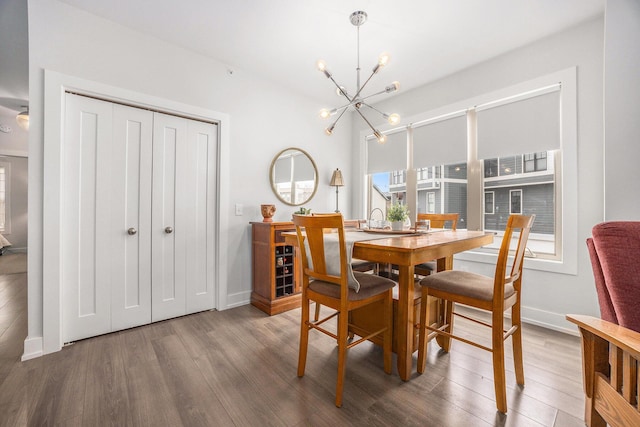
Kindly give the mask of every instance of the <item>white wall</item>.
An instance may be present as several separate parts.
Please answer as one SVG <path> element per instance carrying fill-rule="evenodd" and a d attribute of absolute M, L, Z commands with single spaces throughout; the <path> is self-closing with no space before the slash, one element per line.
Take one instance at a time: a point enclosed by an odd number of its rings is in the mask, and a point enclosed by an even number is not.
<path fill-rule="evenodd" d="M 637 184 L 640 180 L 640 169 L 637 164 L 640 154 L 640 77 L 640 2 L 636 0 L 607 0 L 605 23 L 606 29 L 604 67 L 605 89 L 605 122 L 604 126 L 605 138 L 605 220 L 640 220 L 640 188 Z"/>
<path fill-rule="evenodd" d="M 528 321 L 559 329 L 576 330 L 564 320 L 565 313 L 581 313 L 599 315 L 592 272 L 585 244 L 593 225 L 603 220 L 603 102 L 603 17 L 495 58 L 410 92 L 398 95 L 377 105 L 381 110 L 398 111 L 403 117 L 409 117 L 572 67 L 577 67 L 578 137 L 578 241 L 573 243 L 577 245 L 578 257 L 578 275 L 550 273 L 544 271 L 530 270 L 525 272 L 523 295 L 523 315 Z M 457 261 L 457 266 L 489 275 L 493 273 L 493 265 Z M 360 132 L 366 128 L 355 119 L 352 138 L 357 141 Z M 359 206 L 354 202 L 354 210 Z M 354 146 L 354 154 L 358 152 Z"/>
<path fill-rule="evenodd" d="M 288 146 L 301 147 L 313 157 L 319 170 L 319 187 L 314 199 L 306 205 L 315 212 L 333 211 L 335 203 L 334 188 L 328 186 L 332 171 L 336 168 L 348 171 L 351 160 L 348 149 L 349 121 L 345 121 L 330 139 L 323 134 L 323 125 L 317 115 L 320 104 L 293 94 L 276 84 L 259 79 L 248 70 L 234 69 L 232 75 L 224 64 L 125 28 L 54 0 L 29 0 L 30 85 L 29 188 L 29 335 L 26 345 L 32 342 L 35 347 L 42 334 L 42 259 L 42 225 L 43 187 L 43 152 L 46 148 L 43 131 L 43 112 L 44 98 L 43 77 L 45 69 L 230 115 L 230 140 L 220 141 L 229 151 L 229 176 L 221 177 L 229 192 L 229 204 L 221 206 L 221 217 L 225 218 L 228 247 L 220 248 L 227 256 L 228 277 L 222 278 L 227 284 L 227 307 L 248 303 L 251 289 L 251 254 L 249 221 L 262 221 L 259 204 L 274 203 L 277 207 L 274 221 L 286 221 L 297 208 L 286 206 L 277 200 L 271 189 L 268 177 L 269 166 L 274 155 Z M 340 205 L 348 207 L 342 213 L 350 214 L 345 193 L 341 191 Z M 244 204 L 244 216 L 235 216 L 235 204 Z"/>

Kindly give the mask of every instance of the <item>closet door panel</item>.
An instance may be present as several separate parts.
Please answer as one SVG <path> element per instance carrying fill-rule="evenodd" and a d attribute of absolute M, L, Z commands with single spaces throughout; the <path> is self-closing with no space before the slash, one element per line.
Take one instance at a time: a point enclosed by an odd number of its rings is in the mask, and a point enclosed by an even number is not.
<path fill-rule="evenodd" d="M 187 233 L 186 281 L 187 313 L 191 313 L 215 308 L 214 286 L 215 282 L 215 219 L 217 138 L 217 125 L 188 120 L 188 145 L 187 154 L 188 165 L 180 182 L 184 189 L 179 192 L 186 195 L 185 205 L 190 208 L 184 211 L 185 216 L 181 219 Z"/>
<path fill-rule="evenodd" d="M 186 260 L 185 239 L 181 224 L 176 223 L 176 219 L 187 207 L 182 200 L 186 195 L 180 193 L 177 183 L 177 173 L 184 168 L 186 145 L 186 120 L 181 118 L 154 112 L 153 159 L 152 224 L 151 234 L 152 244 L 152 321 L 158 321 L 186 314 L 185 279 L 185 266 Z"/>
<path fill-rule="evenodd" d="M 151 186 L 153 113 L 145 110 L 114 104 L 114 116 L 113 163 L 124 172 L 112 175 L 111 204 L 112 208 L 111 229 L 113 244 L 110 255 L 112 280 L 112 330 L 119 330 L 152 322 L 151 321 Z"/>
<path fill-rule="evenodd" d="M 63 341 L 68 342 L 109 332 L 111 327 L 110 265 L 104 261 L 109 259 L 111 244 L 109 232 L 110 226 L 111 205 L 109 200 L 111 176 L 120 172 L 111 169 L 112 109 L 111 104 L 71 94 L 65 94 L 65 121 L 64 148 L 62 160 L 64 173 L 62 181 L 63 197 L 61 204 L 62 218 L 62 269 L 61 273 L 63 310 L 62 319 Z"/>

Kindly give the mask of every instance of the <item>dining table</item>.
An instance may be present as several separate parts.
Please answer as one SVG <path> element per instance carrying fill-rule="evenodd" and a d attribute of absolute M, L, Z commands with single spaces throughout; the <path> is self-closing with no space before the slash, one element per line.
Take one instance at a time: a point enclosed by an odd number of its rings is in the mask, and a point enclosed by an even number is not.
<path fill-rule="evenodd" d="M 413 362 L 413 341 L 415 334 L 415 326 L 418 319 L 415 319 L 414 302 L 415 293 L 414 266 L 429 261 L 437 261 L 437 271 L 449 270 L 453 268 L 453 258 L 455 254 L 474 249 L 493 243 L 494 233 L 482 231 L 464 230 L 431 230 L 427 232 L 415 232 L 405 231 L 403 235 L 393 234 L 385 237 L 386 230 L 355 230 L 354 232 L 371 234 L 371 240 L 358 240 L 353 244 L 352 257 L 385 265 L 393 265 L 393 270 L 397 269 L 398 293 L 396 320 L 397 324 L 394 328 L 397 359 L 397 370 L 401 379 L 405 381 L 410 380 Z M 298 246 L 296 233 L 282 233 L 287 244 Z"/>

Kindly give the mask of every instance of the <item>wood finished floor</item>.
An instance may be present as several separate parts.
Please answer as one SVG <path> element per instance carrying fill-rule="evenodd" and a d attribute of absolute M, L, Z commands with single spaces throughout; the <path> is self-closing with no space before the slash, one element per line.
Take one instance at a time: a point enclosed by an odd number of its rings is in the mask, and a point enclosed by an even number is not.
<path fill-rule="evenodd" d="M 351 349 L 348 359 L 343 408 L 334 407 L 336 348 L 331 338 L 312 332 L 306 375 L 300 380 L 296 375 L 299 309 L 270 317 L 249 305 L 221 312 L 205 312 L 77 342 L 56 353 L 25 362 L 20 362 L 26 330 L 26 274 L 0 275 L 0 426 L 33 426 L 50 425 L 73 426 L 338 426 L 351 425 L 374 426 L 583 426 L 583 401 L 578 338 L 528 325 L 524 327 L 525 388 L 516 387 L 510 350 L 507 363 L 509 413 L 505 416 L 495 411 L 490 354 L 455 341 L 450 354 L 442 353 L 434 342 L 430 344 L 427 372 L 420 376 L 415 373 L 410 381 L 402 382 L 396 374 L 386 375 L 382 369 L 382 351 L 374 345 L 366 343 Z M 457 331 L 475 335 L 480 327 L 460 320 Z"/>

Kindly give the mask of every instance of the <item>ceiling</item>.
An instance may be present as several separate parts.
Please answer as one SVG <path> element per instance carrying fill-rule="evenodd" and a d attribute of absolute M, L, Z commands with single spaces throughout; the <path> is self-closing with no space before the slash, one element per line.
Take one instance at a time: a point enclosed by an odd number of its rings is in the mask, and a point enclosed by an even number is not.
<path fill-rule="evenodd" d="M 274 82 L 295 92 L 329 106 L 336 103 L 336 96 L 331 83 L 314 67 L 318 59 L 324 59 L 336 80 L 350 91 L 355 87 L 357 58 L 357 29 L 350 23 L 349 16 L 354 10 L 365 10 L 369 19 L 360 29 L 360 55 L 363 80 L 367 78 L 381 51 L 391 54 L 391 62 L 372 81 L 365 94 L 380 90 L 395 80 L 401 83 L 400 91 L 417 87 L 593 18 L 604 12 L 605 0 L 355 0 L 268 0 L 109 0 L 60 0 L 66 3 L 122 25 L 215 59 L 226 65 L 230 71 L 254 75 Z"/>

